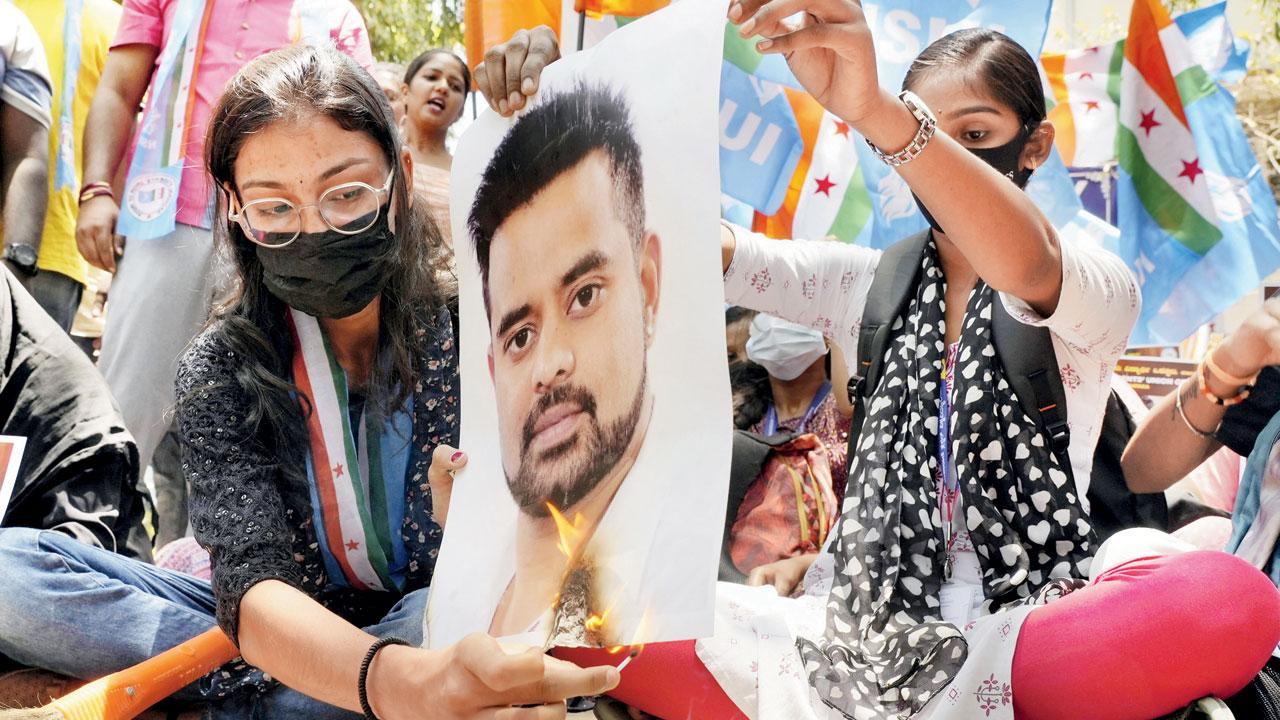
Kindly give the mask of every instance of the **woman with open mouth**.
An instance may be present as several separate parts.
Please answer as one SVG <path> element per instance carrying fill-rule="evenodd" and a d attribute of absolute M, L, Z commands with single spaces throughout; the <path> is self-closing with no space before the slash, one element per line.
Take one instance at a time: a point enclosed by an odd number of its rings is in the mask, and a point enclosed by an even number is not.
<path fill-rule="evenodd" d="M 446 146 L 447 131 L 461 116 L 471 84 L 470 71 L 463 60 L 448 50 L 432 49 L 421 54 L 410 63 L 406 70 L 401 96 L 405 104 L 406 113 L 403 123 L 405 142 L 411 151 L 415 170 L 414 190 L 423 198 L 446 243 L 452 246 L 449 210 L 449 176 L 453 157 Z"/>

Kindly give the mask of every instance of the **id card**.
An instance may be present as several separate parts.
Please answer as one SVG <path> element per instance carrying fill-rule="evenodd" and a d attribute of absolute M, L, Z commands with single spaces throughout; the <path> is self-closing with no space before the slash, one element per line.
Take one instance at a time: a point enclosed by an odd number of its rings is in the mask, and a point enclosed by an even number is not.
<path fill-rule="evenodd" d="M 976 617 L 975 605 L 981 588 L 965 584 L 943 585 L 940 593 L 941 613 L 943 620 L 961 628 Z"/>

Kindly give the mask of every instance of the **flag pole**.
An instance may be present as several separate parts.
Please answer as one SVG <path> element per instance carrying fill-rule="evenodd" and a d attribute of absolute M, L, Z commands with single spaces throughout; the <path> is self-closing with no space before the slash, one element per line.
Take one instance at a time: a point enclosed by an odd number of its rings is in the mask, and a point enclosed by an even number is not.
<path fill-rule="evenodd" d="M 577 50 L 582 52 L 584 43 L 586 15 L 585 2 L 584 7 L 579 13 L 579 23 L 577 37 Z"/>

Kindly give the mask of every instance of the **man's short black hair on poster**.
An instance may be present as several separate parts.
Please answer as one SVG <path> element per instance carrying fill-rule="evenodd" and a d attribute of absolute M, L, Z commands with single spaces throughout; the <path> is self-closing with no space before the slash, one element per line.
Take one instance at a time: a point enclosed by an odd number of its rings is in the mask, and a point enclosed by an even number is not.
<path fill-rule="evenodd" d="M 485 170 L 470 211 L 468 227 L 481 271 L 485 305 L 489 307 L 489 270 L 490 250 L 494 234 L 508 218 L 564 173 L 572 169 L 593 153 L 599 151 L 607 158 L 612 182 L 611 203 L 616 216 L 625 224 L 637 252 L 645 234 L 645 208 L 640 148 L 635 136 L 626 99 L 619 93 L 605 87 L 579 83 L 572 89 L 551 95 L 520 117 L 496 149 Z M 581 198 L 582 203 L 597 202 L 599 197 Z"/>

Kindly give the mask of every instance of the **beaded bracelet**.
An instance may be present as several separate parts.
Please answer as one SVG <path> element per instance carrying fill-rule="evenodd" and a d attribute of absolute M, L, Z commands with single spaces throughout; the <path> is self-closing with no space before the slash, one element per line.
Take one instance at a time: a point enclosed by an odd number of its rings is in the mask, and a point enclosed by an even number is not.
<path fill-rule="evenodd" d="M 374 658 L 381 649 L 389 645 L 409 645 L 409 641 L 393 636 L 387 636 L 379 639 L 372 644 L 366 654 L 361 664 L 358 679 L 358 691 L 359 701 L 366 720 L 378 720 L 369 702 L 367 692 L 367 680 L 371 664 Z"/>

